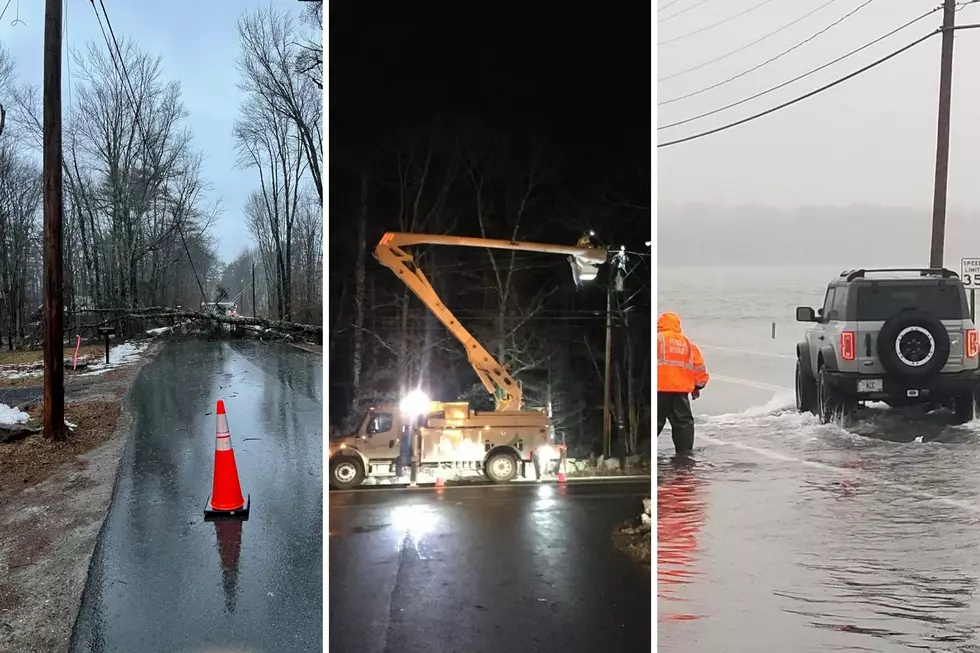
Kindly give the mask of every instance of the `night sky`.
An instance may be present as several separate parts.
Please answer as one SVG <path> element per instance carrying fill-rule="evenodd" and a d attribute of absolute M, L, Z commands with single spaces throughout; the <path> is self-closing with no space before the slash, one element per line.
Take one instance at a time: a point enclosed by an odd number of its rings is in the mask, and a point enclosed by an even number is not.
<path fill-rule="evenodd" d="M 520 15 L 425 15 L 387 10 L 374 15 L 363 13 L 368 5 L 358 2 L 359 14 L 333 9 L 330 15 L 330 118 L 331 173 L 337 173 L 334 153 L 377 142 L 389 129 L 442 116 L 477 116 L 497 126 L 519 131 L 534 130 L 548 135 L 564 156 L 563 182 L 570 188 L 600 185 L 610 180 L 636 203 L 647 207 L 650 193 L 651 53 L 650 4 L 636 2 L 634 11 L 541 11 Z"/>
<path fill-rule="evenodd" d="M 600 242 L 645 254 L 651 231 L 651 130 L 651 36 L 649 3 L 621 4 L 616 11 L 523 3 L 519 14 L 494 3 L 494 13 L 409 13 L 409 9 L 357 3 L 357 10 L 332 8 L 329 21 L 329 263 L 332 324 L 348 310 L 344 302 L 344 281 L 352 278 L 354 231 L 360 189 L 358 171 L 364 161 L 379 161 L 389 154 L 391 141 L 403 130 L 438 126 L 449 133 L 465 124 L 467 130 L 512 135 L 517 143 L 532 138 L 547 142 L 556 164 L 554 176 L 523 238 L 573 244 L 584 229 L 595 229 Z M 372 197 L 367 240 L 369 253 L 384 231 L 397 229 L 393 201 L 381 182 Z M 601 288 L 560 300 L 552 314 L 560 315 L 561 308 L 574 305 L 576 311 L 604 308 L 605 291 Z M 468 204 L 451 202 L 454 234 L 480 235 Z M 331 375 L 331 413 L 333 419 L 338 388 L 349 382 L 348 361 L 333 351 Z M 486 262 L 486 254 L 472 249 L 458 260 Z M 368 271 L 393 276 L 369 256 Z M 454 310 L 467 300 L 453 292 L 446 300 Z M 649 278 L 649 259 L 637 276 Z M 648 290 L 641 310 L 650 314 Z M 601 357 L 601 323 L 597 343 Z"/>

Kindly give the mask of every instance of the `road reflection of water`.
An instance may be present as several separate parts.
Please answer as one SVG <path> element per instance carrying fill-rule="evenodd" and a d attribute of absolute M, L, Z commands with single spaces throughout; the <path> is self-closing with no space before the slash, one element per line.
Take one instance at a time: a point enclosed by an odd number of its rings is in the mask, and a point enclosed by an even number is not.
<path fill-rule="evenodd" d="M 704 520 L 704 503 L 701 497 L 702 489 L 698 476 L 681 464 L 663 465 L 658 476 L 657 501 L 657 540 L 658 599 L 661 603 L 658 612 L 658 620 L 674 621 L 698 619 L 698 615 L 689 611 L 692 606 L 687 606 L 678 591 L 683 586 L 695 582 L 697 577 L 698 535 Z"/>
<path fill-rule="evenodd" d="M 978 423 L 951 427 L 941 414 L 913 418 L 900 412 L 871 409 L 849 426 L 820 425 L 813 417 L 798 415 L 786 402 L 777 402 L 739 414 L 699 418 L 697 464 L 682 471 L 661 459 L 659 475 L 658 586 L 661 650 L 746 651 L 772 650 L 841 651 L 980 651 L 980 602 L 976 599 L 980 561 L 980 495 Z M 661 458 L 672 452 L 667 434 L 660 441 Z"/>

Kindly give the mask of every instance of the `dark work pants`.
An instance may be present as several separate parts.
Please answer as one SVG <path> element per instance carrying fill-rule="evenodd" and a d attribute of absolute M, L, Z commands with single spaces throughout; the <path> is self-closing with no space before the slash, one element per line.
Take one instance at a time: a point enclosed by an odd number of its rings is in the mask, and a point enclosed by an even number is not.
<path fill-rule="evenodd" d="M 694 420 L 688 393 L 666 392 L 658 392 L 658 437 L 669 420 L 672 428 L 672 437 L 677 455 L 683 455 L 690 453 L 693 449 L 695 432 L 694 427 Z"/>

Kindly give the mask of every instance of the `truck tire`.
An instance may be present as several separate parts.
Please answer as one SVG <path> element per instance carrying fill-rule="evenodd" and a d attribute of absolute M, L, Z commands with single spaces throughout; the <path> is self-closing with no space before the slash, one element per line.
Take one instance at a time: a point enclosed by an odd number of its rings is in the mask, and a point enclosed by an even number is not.
<path fill-rule="evenodd" d="M 519 463 L 516 457 L 513 453 L 505 451 L 499 451 L 490 455 L 485 464 L 485 472 L 487 476 L 492 482 L 499 483 L 509 482 L 517 476 L 519 468 Z"/>
<path fill-rule="evenodd" d="M 819 418 L 821 423 L 825 424 L 838 417 L 845 418 L 847 411 L 847 402 L 835 388 L 831 386 L 827 377 L 826 368 L 821 365 L 816 383 L 817 389 L 816 414 Z"/>
<path fill-rule="evenodd" d="M 364 471 L 360 460 L 351 456 L 340 456 L 333 458 L 330 462 L 330 484 L 332 488 L 344 490 L 360 485 L 364 478 Z"/>
<path fill-rule="evenodd" d="M 804 372 L 801 360 L 798 357 L 796 362 L 795 383 L 796 407 L 798 412 L 802 413 L 809 412 L 815 414 L 817 413 L 817 385 L 815 380 Z"/>

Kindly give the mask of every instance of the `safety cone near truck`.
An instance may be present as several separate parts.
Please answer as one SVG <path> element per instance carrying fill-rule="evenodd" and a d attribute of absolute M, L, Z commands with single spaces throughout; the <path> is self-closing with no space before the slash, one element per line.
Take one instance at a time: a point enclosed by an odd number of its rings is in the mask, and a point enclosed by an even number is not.
<path fill-rule="evenodd" d="M 205 510 L 205 520 L 221 519 L 226 518 L 244 520 L 248 520 L 251 498 L 243 495 L 240 483 L 223 400 L 217 400 L 215 458 L 212 493 Z"/>

